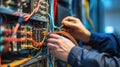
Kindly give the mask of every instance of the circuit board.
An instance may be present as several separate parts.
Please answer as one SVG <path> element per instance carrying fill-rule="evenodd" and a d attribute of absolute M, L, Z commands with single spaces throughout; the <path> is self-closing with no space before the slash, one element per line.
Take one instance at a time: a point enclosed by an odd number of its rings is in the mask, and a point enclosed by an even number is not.
<path fill-rule="evenodd" d="M 45 39 L 49 30 L 49 18 L 47 15 L 47 14 L 49 11 L 49 4 L 48 0 L 0 0 L 0 50 L 1 62 L 1 67 L 48 67 L 49 65 L 48 53 L 48 49 L 46 46 Z M 28 19 L 23 19 L 26 15 Z"/>

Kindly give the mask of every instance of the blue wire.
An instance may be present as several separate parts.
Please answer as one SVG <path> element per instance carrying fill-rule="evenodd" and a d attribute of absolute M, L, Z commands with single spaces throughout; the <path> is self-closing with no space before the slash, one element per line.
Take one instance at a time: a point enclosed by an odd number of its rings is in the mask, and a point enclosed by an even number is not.
<path fill-rule="evenodd" d="M 52 60 L 52 56 L 50 54 L 49 58 L 50 56 L 49 61 L 50 59 L 49 63 L 49 67 L 53 67 Z"/>
<path fill-rule="evenodd" d="M 53 12 L 54 8 L 53 10 L 54 7 L 54 3 L 53 0 L 49 0 L 51 1 L 50 11 L 50 15 L 52 16 L 52 20 L 53 18 L 54 10 Z"/>
<path fill-rule="evenodd" d="M 55 24 L 54 26 L 54 21 L 49 13 L 47 15 L 49 16 L 50 20 L 50 27 L 53 32 L 55 27 L 56 28 Z"/>
<path fill-rule="evenodd" d="M 52 31 L 54 31 L 54 27 L 55 29 L 56 27 L 54 23 L 54 10 L 53 12 L 54 8 L 54 1 L 52 0 L 50 0 L 50 15 L 48 12 L 48 15 L 50 19 L 50 26 Z"/>
<path fill-rule="evenodd" d="M 73 5 L 74 1 L 72 0 L 70 0 L 69 7 L 70 5 L 70 16 L 71 16 L 75 15 L 73 13 L 73 7 L 74 3 Z"/>
<path fill-rule="evenodd" d="M 50 27 L 52 32 L 54 32 L 54 30 L 56 27 L 54 23 L 54 10 L 53 12 L 54 4 L 54 0 L 50 0 L 50 15 L 48 12 L 47 15 L 49 16 L 50 22 Z M 50 54 L 49 58 L 50 56 L 49 61 L 49 67 L 53 67 L 52 60 L 52 56 Z"/>

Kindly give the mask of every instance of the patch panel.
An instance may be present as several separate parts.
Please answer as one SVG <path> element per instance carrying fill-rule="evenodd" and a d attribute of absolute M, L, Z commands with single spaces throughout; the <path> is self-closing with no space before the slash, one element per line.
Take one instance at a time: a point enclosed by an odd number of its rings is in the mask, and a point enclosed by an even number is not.
<path fill-rule="evenodd" d="M 32 27 L 28 26 L 21 26 L 21 31 L 26 32 L 31 34 L 26 34 L 22 33 L 20 34 L 21 38 L 27 38 L 25 37 L 29 38 L 33 38 L 31 37 L 32 35 Z M 21 49 L 32 49 L 29 47 L 34 47 L 32 46 L 33 44 L 32 43 L 27 41 L 26 39 L 25 41 L 21 43 Z"/>
<path fill-rule="evenodd" d="M 42 4 L 41 2 L 41 7 L 40 5 L 38 12 L 34 15 L 37 16 L 44 18 L 43 19 L 47 18 L 47 14 L 49 9 L 48 10 L 49 5 L 48 4 L 48 0 L 43 0 Z M 35 0 L 37 1 L 34 0 L 31 0 L 31 5 L 34 5 L 32 6 L 31 7 L 31 12 L 34 8 L 35 10 L 36 4 L 39 0 Z"/>
<path fill-rule="evenodd" d="M 4 51 L 0 54 L 2 54 L 2 62 L 1 62 L 3 66 L 4 64 L 7 65 L 13 63 L 16 61 L 20 60 L 21 58 L 21 60 L 28 57 L 34 57 L 40 50 L 40 53 L 38 54 L 42 55 L 46 55 L 48 54 L 47 47 L 44 46 L 46 45 L 41 46 L 37 47 L 39 46 L 35 46 L 34 42 L 30 41 L 33 40 L 38 43 L 41 42 L 46 35 L 46 33 L 48 30 L 48 22 L 44 22 L 40 21 L 41 22 L 29 22 L 28 25 L 23 25 L 25 24 L 20 25 L 19 30 L 18 28 L 17 33 L 12 37 L 16 39 L 19 38 L 19 39 L 24 38 L 26 38 L 22 41 L 18 42 L 15 42 L 17 41 L 13 39 L 13 41 L 8 44 L 7 44 L 4 42 L 2 42 L 6 44 L 4 45 L 9 45 L 9 51 L 4 52 L 6 51 Z M 8 23 L 5 23 L 5 25 L 1 25 L 5 28 L 3 29 L 10 30 L 11 30 L 10 32 L 8 32 L 9 35 L 4 34 L 4 37 L 2 33 L 2 37 L 5 38 L 10 38 L 12 34 L 12 33 L 12 29 L 13 31 L 15 27 L 14 23 L 12 24 Z M 10 57 L 13 57 L 17 55 L 18 57 L 14 58 L 16 59 L 10 58 L 8 60 L 7 56 L 8 58 L 7 54 L 10 54 Z M 49 60 L 47 59 L 45 60 L 44 58 L 43 60 L 39 60 L 39 64 L 42 65 L 43 63 L 43 61 Z M 36 63 L 34 63 L 30 65 L 36 66 Z M 18 56 L 19 54 L 20 56 Z M 32 40 L 29 40 L 30 39 Z M 25 55 L 26 54 L 28 55 Z M 7 62 L 8 61 L 10 62 Z"/>
<path fill-rule="evenodd" d="M 48 48 L 47 48 L 45 43 L 44 42 L 47 35 L 46 35 L 48 31 L 49 23 L 49 19 L 47 15 L 49 9 L 48 0 L 0 0 L 0 19 L 2 19 L 2 21 L 0 23 L 0 32 L 2 32 L 2 34 L 0 34 L 1 41 L 0 44 L 0 49 L 1 47 L 0 54 L 1 54 L 0 58 L 2 58 L 1 62 L 0 62 L 1 67 L 22 67 L 32 67 L 30 66 L 37 67 L 48 67 L 49 65 L 48 52 Z M 27 66 L 28 61 L 32 61 L 34 59 L 36 61 L 34 62 L 33 62 L 28 65 Z M 34 11 L 37 7 L 38 11 L 36 12 L 34 12 Z M 38 4 L 39 1 L 42 1 L 41 4 Z M 25 17 L 25 16 L 27 16 L 27 21 Z M 2 27 L 4 28 L 2 31 Z M 33 58 L 38 58 L 36 59 Z M 33 15 L 32 13 L 33 12 Z"/>

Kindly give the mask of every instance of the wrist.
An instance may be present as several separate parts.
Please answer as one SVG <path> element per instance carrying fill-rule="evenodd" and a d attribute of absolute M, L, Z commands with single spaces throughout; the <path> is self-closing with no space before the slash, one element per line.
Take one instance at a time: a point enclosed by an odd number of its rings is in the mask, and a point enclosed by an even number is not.
<path fill-rule="evenodd" d="M 80 35 L 79 39 L 83 41 L 85 43 L 89 42 L 91 36 L 91 32 L 87 30 L 86 30 Z"/>
<path fill-rule="evenodd" d="M 88 42 L 89 42 L 91 36 L 91 32 L 87 30 L 85 33 L 85 38 L 83 42 L 87 43 Z"/>

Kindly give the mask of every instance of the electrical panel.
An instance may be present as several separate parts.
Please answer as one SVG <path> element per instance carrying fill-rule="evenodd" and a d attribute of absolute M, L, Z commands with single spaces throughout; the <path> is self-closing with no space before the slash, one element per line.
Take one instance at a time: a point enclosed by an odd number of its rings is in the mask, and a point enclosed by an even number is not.
<path fill-rule="evenodd" d="M 48 9 L 49 5 L 45 0 L 41 3 L 43 4 L 41 5 L 39 10 L 38 11 L 35 15 L 42 18 L 46 18 L 47 16 L 47 14 L 46 14 L 48 11 L 47 7 Z M 31 5 L 32 5 L 34 6 L 31 6 L 31 10 L 33 10 L 34 9 L 36 5 L 35 4 L 38 2 L 35 2 L 39 0 L 31 0 Z"/>
<path fill-rule="evenodd" d="M 47 33 L 49 30 L 49 18 L 47 14 L 48 12 L 49 14 L 49 0 L 0 0 L 0 61 L 1 59 L 0 64 L 1 65 L 0 67 L 48 67 L 49 65 L 50 60 L 48 58 L 48 49 L 45 42 L 46 41 Z M 28 19 L 24 19 L 26 18 L 26 15 Z"/>

